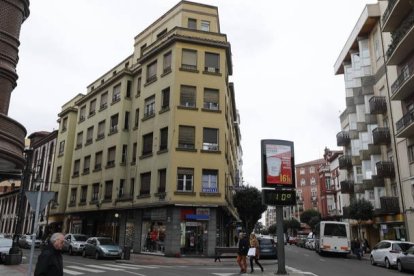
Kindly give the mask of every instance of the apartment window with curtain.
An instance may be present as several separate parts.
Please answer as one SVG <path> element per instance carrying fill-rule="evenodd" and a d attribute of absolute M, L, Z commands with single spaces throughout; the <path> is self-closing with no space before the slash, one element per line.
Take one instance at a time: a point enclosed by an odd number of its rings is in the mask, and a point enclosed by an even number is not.
<path fill-rule="evenodd" d="M 202 192 L 207 193 L 217 193 L 218 191 L 218 170 L 204 169 L 202 171 Z"/>
<path fill-rule="evenodd" d="M 140 196 L 144 195 L 148 195 L 150 194 L 150 190 L 151 174 L 150 172 L 146 172 L 141 174 L 141 183 L 140 192 Z"/>
<path fill-rule="evenodd" d="M 111 116 L 110 121 L 110 125 L 109 134 L 112 134 L 117 132 L 118 130 L 118 118 L 119 118 L 118 114 L 114 114 L 116 115 Z"/>
<path fill-rule="evenodd" d="M 86 118 L 86 105 L 82 106 L 80 109 L 79 122 L 83 122 Z"/>
<path fill-rule="evenodd" d="M 219 130 L 214 128 L 203 128 L 203 150 L 212 151 L 218 151 L 219 149 L 218 140 L 218 136 Z"/>
<path fill-rule="evenodd" d="M 135 178 L 131 178 L 130 181 L 130 196 L 132 197 L 134 196 L 135 186 Z"/>
<path fill-rule="evenodd" d="M 181 69 L 193 71 L 196 71 L 197 69 L 197 52 L 196 50 L 184 49 L 182 51 L 182 60 Z"/>
<path fill-rule="evenodd" d="M 136 109 L 135 112 L 134 127 L 134 129 L 138 128 L 139 124 L 139 109 Z"/>
<path fill-rule="evenodd" d="M 108 93 L 107 91 L 105 92 L 101 95 L 100 102 L 100 110 L 102 110 L 106 108 L 107 108 L 108 98 Z"/>
<path fill-rule="evenodd" d="M 116 148 L 115 146 L 108 149 L 107 166 L 107 167 L 111 167 L 115 166 L 115 160 Z"/>
<path fill-rule="evenodd" d="M 158 170 L 159 183 L 158 184 L 158 193 L 165 193 L 166 189 L 166 169 L 162 169 Z"/>
<path fill-rule="evenodd" d="M 153 137 L 153 133 L 149 133 L 145 135 L 143 135 L 143 139 L 142 156 L 152 155 Z"/>
<path fill-rule="evenodd" d="M 219 73 L 220 71 L 220 65 L 219 60 L 220 62 L 220 58 L 219 54 L 206 52 L 205 55 L 205 66 L 204 70 L 207 72 L 212 73 Z"/>
<path fill-rule="evenodd" d="M 142 79 L 141 77 L 138 77 L 137 82 L 137 92 L 136 97 L 139 97 L 141 93 Z"/>
<path fill-rule="evenodd" d="M 88 187 L 87 185 L 83 185 L 81 188 L 80 201 L 80 203 L 84 203 L 82 204 L 86 203 L 87 197 L 87 193 Z"/>
<path fill-rule="evenodd" d="M 407 151 L 408 149 L 408 154 L 409 160 L 410 162 L 414 162 L 414 144 L 409 146 L 408 145 Z"/>
<path fill-rule="evenodd" d="M 112 99 L 112 103 L 114 103 L 120 101 L 121 93 L 121 84 L 116 85 L 113 89 Z"/>
<path fill-rule="evenodd" d="M 122 152 L 121 161 L 122 164 L 125 164 L 127 160 L 127 146 L 125 143 L 122 148 Z"/>
<path fill-rule="evenodd" d="M 83 174 L 88 174 L 90 172 L 90 168 L 91 156 L 89 155 L 87 156 L 85 156 L 84 159 Z"/>
<path fill-rule="evenodd" d="M 106 181 L 105 183 L 105 187 L 104 200 L 112 200 L 113 183 L 113 182 L 111 179 L 110 181 Z"/>
<path fill-rule="evenodd" d="M 75 206 L 76 200 L 77 188 L 71 188 L 70 199 L 70 200 L 69 204 L 73 206 L 74 204 Z"/>
<path fill-rule="evenodd" d="M 59 155 L 63 154 L 65 146 L 65 141 L 61 141 L 59 145 Z"/>
<path fill-rule="evenodd" d="M 192 107 L 192 108 L 196 107 L 196 87 L 192 86 L 190 86 L 182 85 L 180 91 L 180 106 L 185 107 Z"/>
<path fill-rule="evenodd" d="M 197 20 L 192 18 L 189 18 L 188 21 L 188 28 L 191 29 L 197 29 Z"/>
<path fill-rule="evenodd" d="M 203 108 L 211 110 L 218 110 L 219 108 L 219 90 L 215 89 L 213 89 L 205 88 L 204 91 Z"/>
<path fill-rule="evenodd" d="M 210 22 L 208 21 L 202 20 L 201 23 L 201 30 L 204 31 L 210 31 Z"/>
<path fill-rule="evenodd" d="M 94 126 L 92 126 L 87 129 L 86 141 L 85 145 L 88 145 L 92 143 L 93 139 L 93 134 Z"/>
<path fill-rule="evenodd" d="M 168 148 L 168 127 L 167 127 L 160 129 L 160 140 L 159 149 L 160 151 L 167 150 Z"/>
<path fill-rule="evenodd" d="M 92 99 L 94 100 L 91 100 L 89 107 L 89 116 L 91 116 L 95 114 L 96 106 L 96 99 Z"/>
<path fill-rule="evenodd" d="M 62 123 L 62 127 L 61 132 L 65 132 L 67 129 L 68 118 L 66 116 L 64 119 L 63 117 Z"/>
<path fill-rule="evenodd" d="M 91 201 L 98 201 L 99 199 L 99 183 L 94 183 L 92 187 L 92 192 Z"/>
<path fill-rule="evenodd" d="M 126 97 L 129 98 L 131 97 L 131 90 L 132 82 L 128 80 L 127 82 Z"/>
<path fill-rule="evenodd" d="M 147 77 L 146 82 L 149 83 L 155 81 L 157 78 L 157 61 L 155 61 L 153 62 L 147 66 Z"/>
<path fill-rule="evenodd" d="M 195 127 L 191 126 L 179 126 L 179 135 L 178 148 L 189 149 L 194 149 L 195 147 Z"/>
<path fill-rule="evenodd" d="M 79 176 L 80 166 L 80 159 L 78 159 L 74 161 L 73 177 L 75 177 Z"/>
<path fill-rule="evenodd" d="M 130 112 L 126 111 L 125 113 L 124 124 L 124 130 L 129 130 L 129 118 Z"/>
<path fill-rule="evenodd" d="M 171 51 L 169 52 L 165 54 L 164 53 L 163 66 L 163 73 L 166 74 L 172 71 L 171 67 L 172 55 Z"/>
<path fill-rule="evenodd" d="M 82 148 L 83 138 L 83 132 L 79 132 L 77 135 L 76 148 L 77 149 Z"/>
<path fill-rule="evenodd" d="M 144 115 L 144 119 L 153 116 L 155 113 L 155 95 L 153 95 L 145 99 L 145 106 Z"/>
<path fill-rule="evenodd" d="M 170 87 L 168 87 L 162 90 L 162 103 L 161 110 L 165 110 L 169 109 L 170 101 Z"/>
<path fill-rule="evenodd" d="M 62 174 L 62 166 L 58 166 L 60 167 L 57 167 L 56 174 L 55 182 L 58 183 L 60 183 L 61 178 Z"/>
<path fill-rule="evenodd" d="M 133 143 L 133 145 L 132 158 L 131 163 L 134 164 L 136 163 L 137 153 L 137 143 Z"/>
<path fill-rule="evenodd" d="M 123 198 L 125 194 L 125 179 L 120 179 L 119 187 L 118 192 L 118 198 Z"/>
<path fill-rule="evenodd" d="M 192 168 L 178 168 L 177 171 L 177 191 L 184 192 L 191 192 L 193 191 L 193 187 L 194 169 Z"/>
<path fill-rule="evenodd" d="M 104 152 L 100 151 L 95 154 L 95 163 L 94 168 L 95 172 L 96 170 L 100 170 L 102 167 L 102 161 L 103 153 Z"/>
<path fill-rule="evenodd" d="M 102 121 L 98 123 L 97 139 L 98 140 L 103 139 L 105 135 L 105 120 Z"/>

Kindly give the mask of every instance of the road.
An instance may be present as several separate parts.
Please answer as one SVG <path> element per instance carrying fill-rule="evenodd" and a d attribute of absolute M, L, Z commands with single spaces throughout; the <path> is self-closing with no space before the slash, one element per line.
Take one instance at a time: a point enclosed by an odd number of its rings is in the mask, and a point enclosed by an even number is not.
<path fill-rule="evenodd" d="M 139 254 L 132 254 L 130 261 L 105 260 L 97 260 L 89 258 L 84 258 L 80 256 L 70 256 L 64 253 L 64 276 L 77 275 L 88 276 L 86 275 L 105 276 L 113 275 L 122 276 L 126 275 L 151 276 L 170 276 L 174 275 L 187 276 L 227 276 L 238 275 L 239 270 L 234 258 L 222 258 L 221 262 L 215 262 L 210 258 L 169 258 L 157 256 L 151 256 Z M 289 275 L 348 276 L 354 276 L 361 275 L 365 276 L 410 275 L 407 273 L 399 273 L 396 269 L 388 270 L 383 267 L 373 266 L 369 263 L 368 258 L 361 260 L 350 258 L 327 256 L 322 257 L 312 251 L 294 246 L 285 246 L 286 260 L 286 269 Z M 24 249 L 24 260 L 23 264 L 16 266 L 8 266 L 0 265 L 0 276 L 13 275 L 27 275 L 30 251 Z M 260 270 L 256 269 L 254 274 L 265 276 L 274 275 L 278 268 L 276 260 L 260 260 L 266 272 L 261 274 Z M 35 265 L 37 258 L 40 251 L 36 249 L 33 264 Z"/>

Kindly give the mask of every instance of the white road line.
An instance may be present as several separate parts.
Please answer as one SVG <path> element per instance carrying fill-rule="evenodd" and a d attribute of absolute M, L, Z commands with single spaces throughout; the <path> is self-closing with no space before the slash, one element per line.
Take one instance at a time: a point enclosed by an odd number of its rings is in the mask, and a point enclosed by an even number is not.
<path fill-rule="evenodd" d="M 96 265 L 86 265 L 87 267 L 91 267 L 101 269 L 105 269 L 115 271 L 123 271 L 124 269 L 113 268 L 109 267 L 104 267 Z"/>
<path fill-rule="evenodd" d="M 85 273 L 69 270 L 64 268 L 63 271 L 65 274 L 74 275 L 81 275 Z"/>
<path fill-rule="evenodd" d="M 327 261 L 324 259 L 319 259 L 320 261 L 325 262 Z"/>
<path fill-rule="evenodd" d="M 125 266 L 121 265 L 109 264 L 104 264 L 102 265 L 106 268 L 107 266 L 116 268 L 129 269 L 139 269 L 137 270 L 143 269 L 139 267 Z"/>
<path fill-rule="evenodd" d="M 121 265 L 127 267 L 131 267 L 146 268 L 154 269 L 162 267 L 163 266 L 154 266 L 142 265 L 138 265 L 123 263 L 118 263 L 118 265 Z"/>
<path fill-rule="evenodd" d="M 100 270 L 88 268 L 77 266 L 66 266 L 66 267 L 79 270 L 91 272 L 96 273 L 105 272 L 104 270 Z"/>

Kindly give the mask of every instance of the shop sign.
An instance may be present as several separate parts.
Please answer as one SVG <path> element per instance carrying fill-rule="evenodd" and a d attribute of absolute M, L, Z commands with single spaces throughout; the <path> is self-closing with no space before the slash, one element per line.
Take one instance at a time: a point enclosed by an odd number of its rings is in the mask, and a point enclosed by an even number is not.
<path fill-rule="evenodd" d="M 209 217 L 210 213 L 210 209 L 208 208 L 197 208 L 196 210 L 196 214 L 201 215 L 208 215 Z"/>
<path fill-rule="evenodd" d="M 209 215 L 199 214 L 188 214 L 187 216 L 186 214 L 186 219 L 197 220 L 209 220 Z"/>

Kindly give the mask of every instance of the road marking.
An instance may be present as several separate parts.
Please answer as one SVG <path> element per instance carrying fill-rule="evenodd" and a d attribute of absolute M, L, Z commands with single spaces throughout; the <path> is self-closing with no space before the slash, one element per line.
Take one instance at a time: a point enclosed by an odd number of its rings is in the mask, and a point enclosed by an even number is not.
<path fill-rule="evenodd" d="M 104 270 L 100 270 L 88 268 L 77 266 L 66 266 L 66 267 L 74 269 L 86 271 L 96 273 L 105 272 Z"/>
<path fill-rule="evenodd" d="M 121 265 L 109 264 L 103 264 L 105 267 L 106 268 L 107 266 L 116 268 L 129 269 L 143 269 L 139 267 L 125 266 Z"/>
<path fill-rule="evenodd" d="M 324 259 L 319 259 L 320 261 L 325 262 L 327 261 Z"/>
<path fill-rule="evenodd" d="M 118 265 L 121 265 L 127 267 L 131 267 L 146 268 L 154 269 L 162 267 L 163 266 L 156 266 L 142 265 L 138 265 L 123 263 L 118 263 Z"/>
<path fill-rule="evenodd" d="M 305 256 L 309 257 L 310 255 L 305 253 L 304 256 Z"/>
<path fill-rule="evenodd" d="M 308 272 L 302 271 L 298 269 L 292 267 L 286 266 L 286 268 L 292 271 L 292 272 L 306 274 L 304 275 L 318 276 L 318 275 L 311 272 Z"/>
<path fill-rule="evenodd" d="M 85 273 L 79 272 L 78 272 L 70 270 L 64 268 L 63 271 L 64 273 L 72 275 L 81 275 Z"/>
<path fill-rule="evenodd" d="M 108 267 L 104 267 L 96 265 L 86 265 L 87 267 L 91 267 L 101 269 L 105 269 L 115 271 L 122 271 L 125 269 L 114 268 Z"/>
<path fill-rule="evenodd" d="M 212 273 L 213 275 L 224 276 L 228 276 L 240 274 L 238 273 Z"/>

